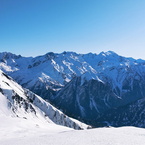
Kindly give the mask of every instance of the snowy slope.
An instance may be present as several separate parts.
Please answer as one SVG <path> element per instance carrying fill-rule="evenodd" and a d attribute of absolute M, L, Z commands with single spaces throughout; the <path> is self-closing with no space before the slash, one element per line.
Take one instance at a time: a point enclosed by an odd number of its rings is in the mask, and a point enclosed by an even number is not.
<path fill-rule="evenodd" d="M 73 129 L 51 123 L 46 122 L 46 121 L 34 118 L 28 119 L 20 118 L 16 117 L 12 117 L 4 115 L 2 116 L 0 116 L 0 144 L 2 145 L 19 144 L 23 145 L 27 141 L 30 139 L 33 139 L 25 144 L 28 144 L 26 145 L 34 144 L 44 144 L 37 140 L 38 138 L 44 137 L 46 135 L 51 136 L 49 135 L 60 133 L 66 131 L 72 131 Z M 36 139 L 38 143 L 35 143 Z M 16 142 L 18 141 L 19 143 Z"/>
<path fill-rule="evenodd" d="M 3 145 L 75 145 L 73 144 L 82 145 L 133 145 L 144 145 L 145 143 L 145 134 L 144 129 L 132 127 L 114 128 L 102 128 L 86 130 L 78 131 L 74 131 L 74 130 L 59 126 L 53 125 L 48 125 L 47 127 L 42 124 L 36 125 L 38 124 L 33 124 L 27 120 L 26 121 L 14 119 L 8 120 L 5 117 L 3 121 L 0 117 L 0 123 L 1 121 L 0 128 L 0 144 Z"/>
<path fill-rule="evenodd" d="M 44 122 L 48 124 L 49 123 L 61 125 L 69 127 L 76 129 L 80 129 L 87 128 L 87 125 L 84 124 L 76 120 L 72 119 L 65 115 L 47 102 L 45 101 L 40 97 L 36 95 L 28 90 L 23 89 L 22 87 L 15 82 L 14 83 L 13 79 L 8 76 L 1 71 L 0 72 L 0 117 L 17 117 L 23 119 L 30 120 L 33 122 Z"/>

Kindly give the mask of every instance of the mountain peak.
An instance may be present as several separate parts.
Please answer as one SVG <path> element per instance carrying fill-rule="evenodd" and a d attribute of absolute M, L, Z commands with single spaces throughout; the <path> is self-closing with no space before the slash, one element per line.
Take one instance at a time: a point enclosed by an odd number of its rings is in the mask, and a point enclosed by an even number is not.
<path fill-rule="evenodd" d="M 65 51 L 61 53 L 64 55 L 78 55 L 78 53 L 71 51 Z"/>
<path fill-rule="evenodd" d="M 99 53 L 99 55 L 108 56 L 115 55 L 113 56 L 118 56 L 118 54 L 112 51 L 106 51 L 108 52 L 101 51 L 103 52 Z"/>
<path fill-rule="evenodd" d="M 1 53 L 0 54 L 0 58 L 3 59 L 12 59 L 10 58 L 14 59 L 17 59 L 23 56 L 19 55 L 17 55 L 10 52 L 3 52 Z"/>

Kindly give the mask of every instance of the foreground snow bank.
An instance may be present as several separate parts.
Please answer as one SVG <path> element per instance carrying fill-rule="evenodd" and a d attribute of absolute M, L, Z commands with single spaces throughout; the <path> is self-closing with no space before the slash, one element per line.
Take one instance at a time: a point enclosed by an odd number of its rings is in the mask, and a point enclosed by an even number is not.
<path fill-rule="evenodd" d="M 29 119 L 12 117 L 3 115 L 0 115 L 0 145 L 14 145 L 19 144 L 17 145 L 22 145 L 26 143 L 27 145 L 36 144 L 40 144 L 39 140 L 36 139 L 41 138 L 42 138 L 47 135 L 50 136 L 53 134 L 55 134 L 66 131 L 72 131 L 73 129 L 47 122 L 43 120 L 35 119 L 35 118 L 31 120 Z M 38 140 L 38 143 L 34 143 L 35 141 L 37 142 Z"/>
<path fill-rule="evenodd" d="M 32 122 L 32 121 L 21 118 L 13 118 L 4 116 L 0 116 L 0 145 L 53 145 L 75 145 L 73 144 L 80 145 L 132 145 L 144 145 L 145 143 L 145 130 L 140 128 L 131 127 L 113 128 L 101 128 L 86 130 L 81 130 L 79 131 L 53 124 L 49 124 L 44 122 Z"/>

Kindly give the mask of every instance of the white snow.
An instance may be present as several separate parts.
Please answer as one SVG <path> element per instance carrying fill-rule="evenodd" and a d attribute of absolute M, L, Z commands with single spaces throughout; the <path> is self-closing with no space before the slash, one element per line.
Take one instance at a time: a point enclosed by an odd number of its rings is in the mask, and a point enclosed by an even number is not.
<path fill-rule="evenodd" d="M 2 115 L 5 114 L 8 116 L 10 115 L 10 111 L 8 107 L 8 101 L 4 95 L 0 92 L 0 116 L 4 116 Z"/>
<path fill-rule="evenodd" d="M 87 130 L 82 130 L 78 131 L 68 128 L 53 124 L 49 124 L 44 122 L 33 122 L 29 120 L 20 118 L 14 118 L 3 116 L 4 117 L 0 117 L 0 145 L 144 145 L 145 143 L 145 133 L 144 129 L 132 127 L 112 128 L 99 128 Z"/>

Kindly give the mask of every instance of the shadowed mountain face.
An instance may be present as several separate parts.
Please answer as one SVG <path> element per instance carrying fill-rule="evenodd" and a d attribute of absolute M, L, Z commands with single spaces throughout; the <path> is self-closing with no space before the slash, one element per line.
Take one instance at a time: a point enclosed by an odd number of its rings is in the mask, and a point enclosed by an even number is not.
<path fill-rule="evenodd" d="M 115 110 L 122 108 L 121 110 L 124 110 L 126 105 L 130 105 L 133 103 L 138 104 L 137 101 L 145 97 L 145 60 L 136 60 L 131 58 L 127 58 L 120 56 L 113 52 L 110 51 L 105 53 L 103 52 L 97 55 L 92 53 L 86 54 L 79 54 L 72 52 L 64 52 L 60 54 L 51 53 L 33 58 L 28 58 L 20 56 L 15 55 L 10 53 L 0 53 L 0 68 L 16 80 L 20 84 L 24 87 L 29 89 L 39 95 L 46 100 L 47 100 L 67 114 L 78 119 L 95 124 L 96 120 L 107 121 L 101 118 L 109 118 L 106 116 L 110 112 L 109 114 L 113 115 Z M 114 121 L 111 125 L 115 124 L 115 118 Z M 121 118 L 123 119 L 123 115 L 121 114 Z M 117 111 L 122 112 L 124 111 Z"/>
<path fill-rule="evenodd" d="M 62 89 L 60 91 L 51 101 L 52 102 L 57 106 L 58 106 L 67 114 L 74 117 L 79 119 L 79 118 L 85 121 L 89 121 L 91 124 L 91 119 L 92 121 L 99 119 L 104 113 L 104 115 L 110 111 L 110 113 L 118 108 L 120 109 L 121 106 L 125 106 L 128 104 L 134 103 L 136 101 L 141 98 L 144 98 L 145 94 L 145 91 L 144 84 L 140 89 L 139 84 L 140 82 L 135 81 L 127 92 L 123 93 L 119 96 L 111 87 L 110 84 L 101 82 L 97 80 L 84 80 L 84 78 L 80 77 L 76 77 L 68 84 Z M 82 81 L 83 78 L 83 83 Z"/>
<path fill-rule="evenodd" d="M 145 98 L 141 99 L 140 99 L 132 103 L 119 107 L 115 109 L 108 110 L 107 112 L 101 114 L 99 119 L 98 119 L 91 121 L 91 123 L 92 125 L 97 127 L 112 126 L 116 127 L 125 126 L 132 126 L 141 127 L 145 128 Z M 89 124 L 89 121 L 88 122 Z"/>

